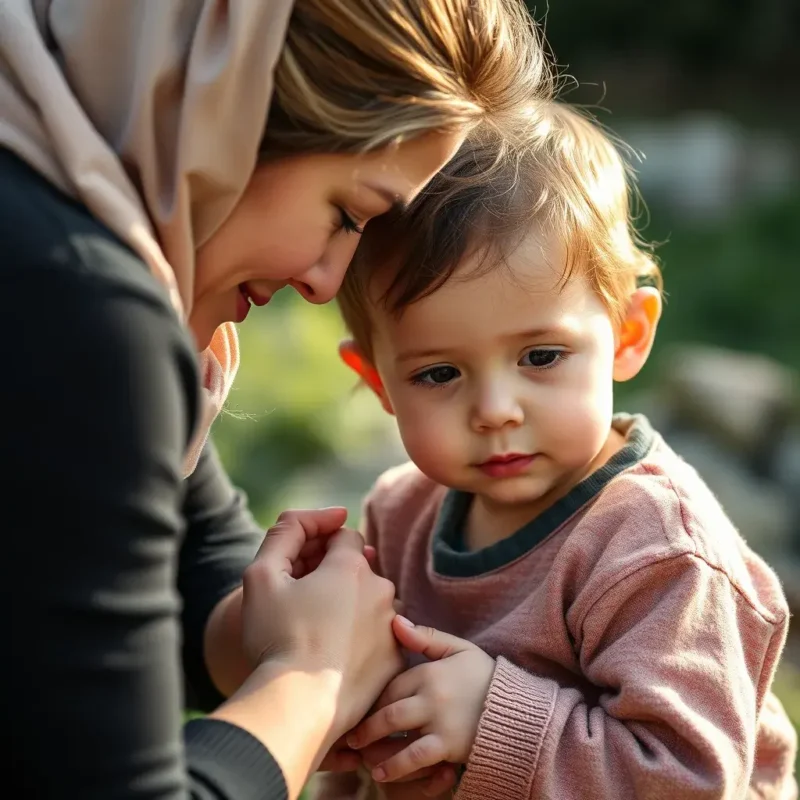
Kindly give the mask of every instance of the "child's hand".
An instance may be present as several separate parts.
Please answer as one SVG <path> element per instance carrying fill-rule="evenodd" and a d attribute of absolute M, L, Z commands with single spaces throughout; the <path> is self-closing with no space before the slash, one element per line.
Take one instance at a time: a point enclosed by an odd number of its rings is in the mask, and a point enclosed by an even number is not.
<path fill-rule="evenodd" d="M 396 617 L 393 624 L 396 637 L 404 648 L 424 655 L 432 661 L 411 669 L 397 677 L 390 683 L 376 704 L 377 711 L 355 728 L 347 738 L 348 745 L 357 750 L 397 732 L 420 730 L 421 737 L 373 769 L 372 776 L 378 783 L 395 781 L 419 770 L 443 762 L 466 763 L 477 733 L 478 724 L 496 664 L 490 656 L 471 643 L 426 627 L 415 627 L 402 617 Z"/>
<path fill-rule="evenodd" d="M 421 797 L 433 798 L 452 797 L 452 790 L 457 784 L 457 773 L 455 765 L 446 763 L 439 764 L 416 771 L 393 783 L 382 785 L 382 794 L 386 795 L 386 800 L 417 800 Z M 358 751 L 363 759 L 363 765 L 371 772 L 376 767 L 406 748 L 411 742 L 419 738 L 419 731 L 409 732 L 405 739 L 383 739 L 365 747 Z"/>

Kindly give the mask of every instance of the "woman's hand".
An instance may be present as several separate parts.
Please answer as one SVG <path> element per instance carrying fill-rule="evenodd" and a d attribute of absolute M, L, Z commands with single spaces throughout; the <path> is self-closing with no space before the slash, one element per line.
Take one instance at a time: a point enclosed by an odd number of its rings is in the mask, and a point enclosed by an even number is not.
<path fill-rule="evenodd" d="M 365 715 L 387 683 L 398 673 L 404 664 L 392 630 L 394 585 L 373 573 L 364 554 L 364 540 L 357 532 L 341 528 L 347 515 L 345 509 L 285 512 L 267 534 L 258 554 L 244 574 L 242 602 L 242 640 L 245 657 L 257 667 L 243 685 L 213 716 L 245 728 L 268 747 L 281 766 L 293 797 L 333 743 Z"/>
<path fill-rule="evenodd" d="M 403 668 L 402 658 L 392 630 L 394 585 L 373 573 L 364 554 L 364 540 L 358 532 L 342 528 L 346 513 L 344 509 L 335 508 L 315 511 L 286 511 L 268 532 L 257 557 L 245 573 L 243 584 L 243 644 L 246 655 L 256 663 L 281 664 L 308 671 L 329 670 L 341 677 L 336 718 L 339 735 L 360 720 L 386 685 Z M 317 565 L 308 554 L 315 542 L 326 541 L 325 553 Z"/>
<path fill-rule="evenodd" d="M 225 697 L 230 697 L 243 683 L 256 666 L 244 654 L 242 646 L 242 587 L 240 586 L 219 602 L 210 615 L 206 628 L 204 644 L 204 655 L 208 672 L 217 688 Z M 322 534 L 307 540 L 292 566 L 292 577 L 299 578 L 313 571 L 322 561 L 330 538 Z M 364 549 L 364 555 L 370 565 L 374 564 L 376 555 L 374 547 L 367 545 Z M 402 613 L 401 605 L 395 599 L 395 612 Z M 335 527 L 331 533 L 341 529 Z M 340 513 L 346 513 L 341 508 Z"/>

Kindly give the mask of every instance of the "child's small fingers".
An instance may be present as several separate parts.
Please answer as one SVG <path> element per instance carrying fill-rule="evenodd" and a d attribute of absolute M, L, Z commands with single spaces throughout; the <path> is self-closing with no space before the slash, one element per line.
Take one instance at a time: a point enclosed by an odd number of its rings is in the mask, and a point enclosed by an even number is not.
<path fill-rule="evenodd" d="M 432 766 L 446 760 L 446 754 L 443 742 L 439 736 L 428 734 L 410 744 L 403 750 L 372 770 L 372 777 L 377 782 L 390 782 L 395 781 L 421 769 Z"/>
<path fill-rule="evenodd" d="M 457 775 L 454 765 L 450 764 L 444 764 L 435 770 L 435 771 L 425 783 L 422 789 L 423 796 L 434 798 L 446 793 L 455 787 L 457 780 Z"/>
<path fill-rule="evenodd" d="M 417 695 L 420 691 L 424 684 L 424 674 L 420 673 L 419 665 L 403 672 L 392 680 L 383 692 L 374 705 L 374 709 L 379 709 L 397 702 L 400 700 Z"/>
<path fill-rule="evenodd" d="M 418 730 L 428 723 L 430 715 L 427 705 L 421 698 L 416 696 L 400 700 L 377 711 L 355 728 L 347 737 L 348 746 L 352 748 L 364 747 L 396 733 L 412 730 Z"/>

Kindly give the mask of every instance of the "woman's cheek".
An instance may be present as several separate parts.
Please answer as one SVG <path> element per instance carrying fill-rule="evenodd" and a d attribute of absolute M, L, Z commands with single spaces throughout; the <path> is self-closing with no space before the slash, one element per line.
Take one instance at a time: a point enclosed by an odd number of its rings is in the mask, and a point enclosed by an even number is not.
<path fill-rule="evenodd" d="M 288 232 L 277 241 L 268 242 L 261 249 L 260 260 L 261 264 L 260 273 L 261 279 L 288 280 L 299 277 L 324 259 L 326 241 L 323 237 L 305 235 Z"/>

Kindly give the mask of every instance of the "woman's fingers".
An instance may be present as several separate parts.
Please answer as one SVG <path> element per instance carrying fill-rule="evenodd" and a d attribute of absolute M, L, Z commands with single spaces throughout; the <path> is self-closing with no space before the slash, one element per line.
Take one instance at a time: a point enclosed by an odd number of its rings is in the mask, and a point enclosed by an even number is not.
<path fill-rule="evenodd" d="M 292 510 L 283 512 L 273 526 L 268 530 L 252 566 L 258 564 L 274 577 L 280 575 L 293 576 L 293 566 L 308 542 L 322 536 L 327 536 L 341 529 L 346 519 L 346 509 L 334 507 L 325 509 L 311 510 Z"/>
<path fill-rule="evenodd" d="M 407 747 L 372 770 L 372 778 L 378 782 L 390 782 L 398 780 L 419 770 L 436 765 L 446 759 L 446 752 L 441 738 L 432 734 L 428 734 L 410 743 Z"/>
<path fill-rule="evenodd" d="M 322 562 L 330 544 L 330 537 L 319 536 L 306 542 L 293 565 L 292 578 L 301 578 L 317 569 Z M 363 555 L 374 572 L 377 559 L 376 549 L 372 546 L 364 545 Z M 395 610 L 401 613 L 396 604 Z"/>
<path fill-rule="evenodd" d="M 359 568 L 362 562 L 365 562 L 364 555 L 365 543 L 362 535 L 353 529 L 342 528 L 330 537 L 326 553 L 322 560 L 322 564 L 326 562 L 339 565 L 348 566 L 351 558 L 354 554 L 358 556 L 357 562 L 353 562 L 352 566 L 358 564 Z"/>
<path fill-rule="evenodd" d="M 317 569 L 322 562 L 329 547 L 331 540 L 329 536 L 320 536 L 305 543 L 297 559 L 294 563 L 292 577 L 301 578 Z M 376 549 L 372 546 L 364 545 L 363 555 L 374 572 L 376 564 Z"/>
<path fill-rule="evenodd" d="M 367 746 L 377 741 L 399 732 L 422 729 L 429 722 L 430 714 L 425 702 L 418 696 L 412 696 L 401 700 L 380 709 L 355 728 L 347 737 L 347 744 L 352 748 L 356 749 Z"/>

